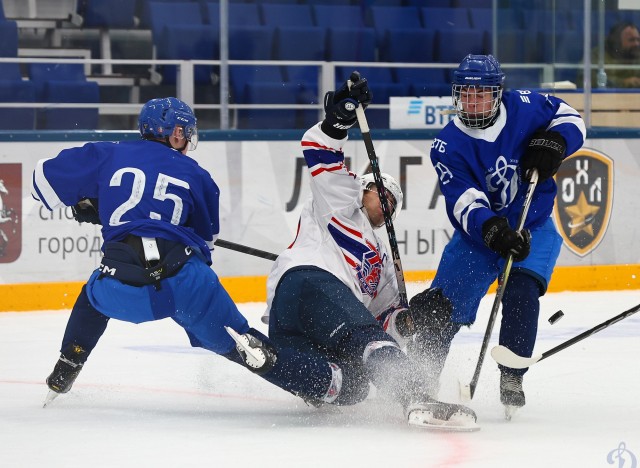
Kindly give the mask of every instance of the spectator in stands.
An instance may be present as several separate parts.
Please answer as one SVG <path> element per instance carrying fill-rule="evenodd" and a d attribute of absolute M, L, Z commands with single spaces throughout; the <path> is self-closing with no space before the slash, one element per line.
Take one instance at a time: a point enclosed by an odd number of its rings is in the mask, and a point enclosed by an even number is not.
<path fill-rule="evenodd" d="M 606 65 L 640 65 L 640 32 L 637 26 L 630 22 L 623 21 L 617 24 L 612 27 L 606 40 L 605 47 L 604 61 L 606 76 L 606 87 L 613 88 L 640 88 L 640 69 L 614 69 L 606 68 Z M 599 64 L 599 48 L 595 48 L 592 52 L 592 64 Z M 598 82 L 598 70 L 594 69 L 592 73 L 592 82 L 594 87 Z M 579 73 L 578 82 L 582 82 L 582 73 Z"/>

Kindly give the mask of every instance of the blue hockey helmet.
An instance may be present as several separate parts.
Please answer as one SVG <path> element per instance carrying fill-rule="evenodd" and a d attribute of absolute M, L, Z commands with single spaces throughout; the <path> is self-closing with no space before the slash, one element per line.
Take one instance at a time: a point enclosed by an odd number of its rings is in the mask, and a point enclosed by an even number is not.
<path fill-rule="evenodd" d="M 186 103 L 174 97 L 151 99 L 143 106 L 140 112 L 138 122 L 140 134 L 143 138 L 149 136 L 157 138 L 165 138 L 171 136 L 176 126 L 182 127 L 185 139 L 190 143 L 190 150 L 194 150 L 198 143 L 197 120 L 193 111 Z"/>
<path fill-rule="evenodd" d="M 472 128 L 485 128 L 493 123 L 499 110 L 505 78 L 505 74 L 501 70 L 499 62 L 491 55 L 478 55 L 468 54 L 453 73 L 453 83 L 452 92 L 453 102 L 457 115 L 465 126 Z M 481 95 L 484 100 L 477 100 Z M 471 95 L 475 98 L 467 99 Z"/>

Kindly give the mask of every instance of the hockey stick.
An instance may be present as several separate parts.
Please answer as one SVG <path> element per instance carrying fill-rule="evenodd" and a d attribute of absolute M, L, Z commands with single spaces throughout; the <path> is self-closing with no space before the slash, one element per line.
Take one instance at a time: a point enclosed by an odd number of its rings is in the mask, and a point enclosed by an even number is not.
<path fill-rule="evenodd" d="M 509 349 L 501 345 L 494 347 L 491 352 L 492 356 L 497 363 L 510 368 L 519 369 L 527 368 L 534 364 L 543 360 L 585 339 L 634 314 L 640 310 L 640 304 L 624 312 L 574 337 L 543 353 L 529 358 L 520 356 L 516 354 Z"/>
<path fill-rule="evenodd" d="M 394 226 L 389 208 L 384 186 L 381 176 L 378 160 L 370 133 L 367 120 L 361 104 L 356 109 L 356 114 L 362 137 L 364 141 L 382 208 L 383 216 L 388 236 L 395 272 L 399 294 L 399 299 L 402 306 L 408 308 L 408 300 L 403 272 Z M 350 79 L 347 84 L 350 90 L 352 83 Z"/>
<path fill-rule="evenodd" d="M 467 386 L 460 384 L 460 394 L 463 400 L 471 400 L 474 396 L 482 366 L 501 302 L 511 270 L 513 262 L 513 256 L 511 253 L 507 258 L 502 272 L 498 279 L 499 283 L 482 344 L 479 356 L 471 382 Z M 518 220 L 516 231 L 520 232 L 523 229 L 531 202 L 538 180 L 538 173 L 536 169 L 532 169 L 523 207 Z"/>
<path fill-rule="evenodd" d="M 257 249 L 246 246 L 221 239 L 217 239 L 214 243 L 214 245 L 224 248 L 255 256 L 266 259 L 274 261 L 278 258 L 278 255 L 272 253 Z"/>

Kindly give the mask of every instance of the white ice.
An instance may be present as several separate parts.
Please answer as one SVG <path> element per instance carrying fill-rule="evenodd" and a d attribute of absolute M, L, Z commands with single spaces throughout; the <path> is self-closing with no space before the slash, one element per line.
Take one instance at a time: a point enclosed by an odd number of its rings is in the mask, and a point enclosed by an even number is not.
<path fill-rule="evenodd" d="M 191 348 L 184 333 L 171 319 L 137 326 L 113 320 L 70 392 L 42 408 L 47 389 L 44 380 L 54 366 L 69 311 L 0 313 L 0 467 L 136 467 L 320 467 L 324 468 L 355 467 L 635 467 L 640 455 L 640 314 L 631 317 L 533 366 L 525 377 L 527 405 L 508 423 L 498 399 L 498 372 L 496 363 L 487 355 L 472 407 L 477 411 L 480 433 L 436 433 L 407 428 L 399 407 L 373 395 L 365 402 L 353 407 L 315 409 L 236 365 L 207 351 Z M 549 294 L 542 299 L 537 354 L 640 303 L 639 291 Z M 484 299 L 476 324 L 456 337 L 443 379 L 441 399 L 456 401 L 458 379 L 467 384 L 473 373 L 493 296 Z M 241 309 L 253 325 L 265 330 L 258 320 L 265 304 L 242 304 Z M 553 326 L 546 319 L 560 308 L 566 315 Z M 410 295 L 418 291 L 418 285 L 410 285 Z M 497 341 L 498 320 L 492 342 Z"/>

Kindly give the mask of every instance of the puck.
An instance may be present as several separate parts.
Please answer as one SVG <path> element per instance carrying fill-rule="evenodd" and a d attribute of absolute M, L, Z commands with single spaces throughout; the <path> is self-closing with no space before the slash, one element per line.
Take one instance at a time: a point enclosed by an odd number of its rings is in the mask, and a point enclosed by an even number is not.
<path fill-rule="evenodd" d="M 548 322 L 553 325 L 554 324 L 561 319 L 564 315 L 564 314 L 560 309 L 559 311 L 555 313 L 551 316 L 549 317 Z"/>

